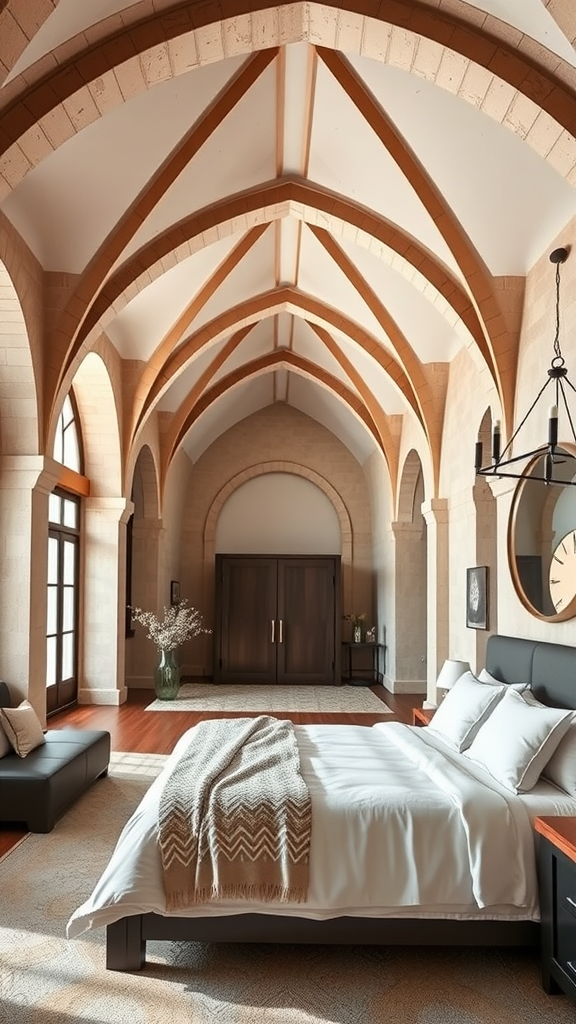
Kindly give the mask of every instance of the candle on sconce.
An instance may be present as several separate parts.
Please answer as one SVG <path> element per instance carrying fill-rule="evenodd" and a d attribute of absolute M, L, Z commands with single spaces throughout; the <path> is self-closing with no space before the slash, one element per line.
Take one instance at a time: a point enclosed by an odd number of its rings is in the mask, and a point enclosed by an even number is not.
<path fill-rule="evenodd" d="M 558 408 L 556 404 L 554 404 L 549 408 L 548 431 L 548 444 L 552 447 L 556 446 L 558 438 Z"/>
<path fill-rule="evenodd" d="M 492 444 L 492 456 L 493 462 L 498 462 L 500 458 L 501 444 L 501 425 L 500 420 L 495 420 L 493 425 Z"/>

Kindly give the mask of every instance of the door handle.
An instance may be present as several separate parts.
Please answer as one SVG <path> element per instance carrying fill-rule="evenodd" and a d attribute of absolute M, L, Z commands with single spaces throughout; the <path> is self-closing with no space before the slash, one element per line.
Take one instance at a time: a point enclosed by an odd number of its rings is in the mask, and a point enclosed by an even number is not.
<path fill-rule="evenodd" d="M 281 618 L 279 621 L 279 641 L 277 642 L 282 643 L 283 641 L 283 621 Z"/>
<path fill-rule="evenodd" d="M 275 643 L 275 621 L 273 618 L 271 621 L 271 634 L 270 641 L 271 643 Z"/>

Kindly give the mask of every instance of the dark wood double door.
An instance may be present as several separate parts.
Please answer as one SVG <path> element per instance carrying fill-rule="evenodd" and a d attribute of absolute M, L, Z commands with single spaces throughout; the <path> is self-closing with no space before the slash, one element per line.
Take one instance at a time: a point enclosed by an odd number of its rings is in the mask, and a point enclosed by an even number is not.
<path fill-rule="evenodd" d="M 332 684 L 340 682 L 340 556 L 288 556 L 216 555 L 216 595 L 214 677 L 216 682 L 305 684 Z"/>

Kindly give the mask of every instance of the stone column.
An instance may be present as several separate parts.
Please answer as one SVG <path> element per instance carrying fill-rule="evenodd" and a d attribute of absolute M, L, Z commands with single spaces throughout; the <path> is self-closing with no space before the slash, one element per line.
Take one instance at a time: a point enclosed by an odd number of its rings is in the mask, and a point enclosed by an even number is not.
<path fill-rule="evenodd" d="M 80 673 L 78 698 L 80 704 L 122 704 L 127 697 L 124 675 L 125 649 L 125 583 L 126 561 L 126 525 L 133 504 L 124 498 L 93 498 L 85 499 L 84 507 L 83 552 L 84 577 L 82 590 L 83 604 L 80 649 L 79 653 Z"/>
<path fill-rule="evenodd" d="M 133 526 L 132 546 L 132 604 L 162 616 L 162 608 L 166 603 L 166 597 L 162 599 L 159 592 L 160 567 L 165 531 L 160 518 L 135 518 Z M 126 681 L 129 686 L 143 688 L 153 688 L 154 684 L 153 674 L 158 660 L 158 652 L 152 642 L 146 638 L 145 631 L 141 625 L 136 625 L 134 635 L 129 642 L 126 663 Z"/>
<path fill-rule="evenodd" d="M 59 467 L 51 459 L 40 456 L 20 456 L 6 455 L 0 459 L 0 532 L 2 540 L 0 604 L 0 642 L 2 676 L 10 687 L 14 700 L 28 698 L 41 721 L 46 722 L 46 637 L 48 498 L 58 479 Z"/>
<path fill-rule="evenodd" d="M 437 705 L 436 682 L 440 668 L 449 656 L 449 551 L 448 528 L 448 504 L 446 499 L 432 499 L 422 503 L 422 510 L 427 526 L 427 619 L 428 625 L 427 648 L 427 699 L 432 705 Z"/>

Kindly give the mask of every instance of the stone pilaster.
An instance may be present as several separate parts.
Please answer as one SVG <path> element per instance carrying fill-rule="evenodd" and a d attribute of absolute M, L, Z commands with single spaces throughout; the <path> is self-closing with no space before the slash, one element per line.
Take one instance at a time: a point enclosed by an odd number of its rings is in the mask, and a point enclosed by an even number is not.
<path fill-rule="evenodd" d="M 427 561 L 428 565 L 427 578 L 427 698 L 430 703 L 437 704 L 436 681 L 440 668 L 449 655 L 449 547 L 448 524 L 448 504 L 446 499 L 432 499 L 422 503 L 422 510 L 427 526 Z"/>
<path fill-rule="evenodd" d="M 46 620 L 48 496 L 57 483 L 59 468 L 51 458 L 24 456 L 3 456 L 0 462 L 0 535 L 2 540 L 0 603 L 0 628 L 1 672 L 15 699 L 28 698 L 43 723 L 46 716 Z"/>
<path fill-rule="evenodd" d="M 113 498 L 87 498 L 84 504 L 84 522 L 83 537 L 85 574 L 83 590 L 83 606 L 81 640 L 79 655 L 80 673 L 78 701 L 87 704 L 121 704 L 128 698 L 124 678 L 125 650 L 125 582 L 126 560 L 126 525 L 132 506 L 125 498 Z"/>

